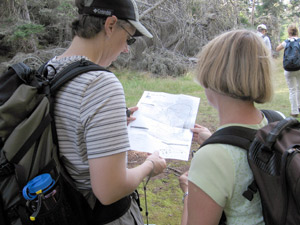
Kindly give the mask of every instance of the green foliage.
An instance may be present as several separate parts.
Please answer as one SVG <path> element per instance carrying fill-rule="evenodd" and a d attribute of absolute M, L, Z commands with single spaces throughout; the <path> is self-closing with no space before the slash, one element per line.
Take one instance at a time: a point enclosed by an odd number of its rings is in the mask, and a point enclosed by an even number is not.
<path fill-rule="evenodd" d="M 68 11 L 73 9 L 73 7 L 71 3 L 72 2 L 65 1 L 61 3 L 57 8 L 58 10 L 63 12 Z"/>
<path fill-rule="evenodd" d="M 242 12 L 240 12 L 239 17 L 240 22 L 245 25 L 251 25 L 249 22 L 248 17 Z"/>
<path fill-rule="evenodd" d="M 286 16 L 285 14 L 286 19 L 290 21 L 291 22 L 295 22 L 293 21 L 297 18 L 299 21 L 300 13 L 300 0 L 291 0 L 286 10 Z"/>
<path fill-rule="evenodd" d="M 201 6 L 200 2 L 194 1 L 188 1 L 187 6 L 187 7 L 190 11 L 191 15 L 195 16 L 196 18 L 197 16 L 201 11 Z"/>
<path fill-rule="evenodd" d="M 72 18 L 74 18 L 74 12 L 76 11 L 72 3 L 74 2 L 70 0 L 66 0 L 62 2 L 61 2 L 56 9 L 59 13 L 61 13 L 65 15 L 67 15 Z"/>
<path fill-rule="evenodd" d="M 287 39 L 288 37 L 287 29 L 288 25 L 289 24 L 284 24 L 281 26 L 280 33 L 280 41 L 283 41 Z"/>
<path fill-rule="evenodd" d="M 256 17 L 271 15 L 278 18 L 279 17 L 284 13 L 285 7 L 285 6 L 281 0 L 262 0 L 262 3 L 259 2 L 259 0 L 256 4 Z"/>
<path fill-rule="evenodd" d="M 44 32 L 44 26 L 39 24 L 29 23 L 25 23 L 27 24 L 24 24 L 17 26 L 15 30 L 12 35 L 12 39 L 14 40 L 18 39 L 17 40 L 21 39 L 22 40 L 26 40 L 33 37 L 32 36 L 32 35 L 37 34 Z"/>
<path fill-rule="evenodd" d="M 263 3 L 260 8 L 260 13 L 261 11 L 262 15 L 266 15 L 270 14 L 276 17 L 277 17 L 282 13 L 284 9 L 283 4 L 283 2 L 279 0 L 262 0 Z"/>

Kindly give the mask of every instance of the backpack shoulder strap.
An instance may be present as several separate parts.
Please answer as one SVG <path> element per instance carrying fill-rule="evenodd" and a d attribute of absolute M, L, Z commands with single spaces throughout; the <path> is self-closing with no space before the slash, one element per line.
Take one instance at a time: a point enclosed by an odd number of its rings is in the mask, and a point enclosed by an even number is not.
<path fill-rule="evenodd" d="M 247 150 L 250 146 L 252 141 L 254 138 L 256 131 L 256 130 L 249 128 L 238 126 L 229 126 L 231 127 L 226 127 L 221 129 L 217 131 L 200 146 L 202 147 L 208 144 L 212 144 L 216 143 L 223 144 L 227 144 L 235 146 L 240 147 Z"/>
<path fill-rule="evenodd" d="M 55 75 L 55 76 L 50 82 L 50 87 L 51 88 L 46 91 L 50 99 L 54 97 L 57 90 L 67 82 L 79 75 L 86 72 L 93 71 L 105 71 L 110 72 L 110 71 L 88 60 L 84 59 L 82 59 L 71 64 Z M 56 130 L 55 120 L 52 120 L 52 127 L 53 137 L 54 141 L 58 147 L 58 142 Z M 50 104 L 50 113 L 53 117 L 54 113 L 54 109 L 53 102 L 51 99 Z M 57 146 L 57 150 L 59 151 L 58 148 Z M 40 70 L 41 72 L 41 67 Z"/>
<path fill-rule="evenodd" d="M 249 128 L 238 126 L 230 126 L 232 127 L 227 127 L 217 131 L 200 146 L 202 147 L 208 144 L 218 143 L 223 144 L 227 144 L 239 147 L 245 149 L 247 152 L 249 149 L 251 144 L 255 137 L 257 130 Z M 269 123 L 281 120 L 284 118 L 279 113 L 273 110 L 261 110 L 264 114 L 268 120 Z M 243 196 L 250 201 L 253 199 L 253 195 L 257 192 L 257 185 L 254 179 L 250 184 L 245 192 L 243 192 Z"/>
<path fill-rule="evenodd" d="M 83 73 L 91 71 L 105 71 L 110 72 L 110 71 L 90 61 L 83 59 L 82 60 L 74 62 L 55 75 L 55 77 L 51 80 L 50 85 L 50 93 L 53 94 L 63 85 L 70 80 Z"/>
<path fill-rule="evenodd" d="M 289 47 L 290 43 L 290 41 L 291 40 L 287 39 L 284 41 L 286 42 L 285 49 L 283 50 L 285 50 Z"/>
<path fill-rule="evenodd" d="M 217 131 L 200 146 L 202 147 L 208 144 L 218 143 L 223 144 L 227 144 L 235 146 L 240 147 L 246 150 L 250 147 L 251 143 L 254 139 L 257 130 L 253 129 L 239 126 L 229 126 L 231 127 L 226 127 L 221 129 Z M 279 113 L 273 110 L 261 110 L 264 114 L 268 120 L 269 123 L 277 121 L 284 119 L 283 118 Z"/>
<path fill-rule="evenodd" d="M 261 110 L 266 117 L 269 123 L 278 121 L 284 119 L 282 115 L 278 112 L 273 110 Z"/>

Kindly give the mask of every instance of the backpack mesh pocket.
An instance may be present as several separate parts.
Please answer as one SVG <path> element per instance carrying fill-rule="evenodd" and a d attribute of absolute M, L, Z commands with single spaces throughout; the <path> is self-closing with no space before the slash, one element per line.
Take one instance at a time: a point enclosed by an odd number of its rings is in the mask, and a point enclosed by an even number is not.
<path fill-rule="evenodd" d="M 39 212 L 35 219 L 34 224 L 41 225 L 82 225 L 89 224 L 88 219 L 90 215 L 90 208 L 82 194 L 72 187 L 61 175 L 58 180 L 56 185 L 51 190 L 49 194 L 45 194 L 44 198 L 41 203 L 41 207 Z M 28 209 L 28 217 L 25 221 L 21 221 L 26 225 L 30 221 L 30 217 L 34 212 L 34 208 L 37 203 L 35 201 Z"/>

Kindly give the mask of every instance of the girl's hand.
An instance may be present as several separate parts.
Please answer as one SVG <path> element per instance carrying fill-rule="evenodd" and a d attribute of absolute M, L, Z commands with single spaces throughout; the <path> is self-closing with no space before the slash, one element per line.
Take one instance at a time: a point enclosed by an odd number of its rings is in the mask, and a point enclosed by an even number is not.
<path fill-rule="evenodd" d="M 192 139 L 193 141 L 198 143 L 200 145 L 207 139 L 212 135 L 210 131 L 205 127 L 198 124 L 195 124 L 194 128 L 191 128 L 191 130 L 193 133 L 193 139 Z"/>
<path fill-rule="evenodd" d="M 182 174 L 179 178 L 179 185 L 181 189 L 183 192 L 184 193 L 186 193 L 188 190 L 188 171 L 186 171 L 186 172 Z"/>

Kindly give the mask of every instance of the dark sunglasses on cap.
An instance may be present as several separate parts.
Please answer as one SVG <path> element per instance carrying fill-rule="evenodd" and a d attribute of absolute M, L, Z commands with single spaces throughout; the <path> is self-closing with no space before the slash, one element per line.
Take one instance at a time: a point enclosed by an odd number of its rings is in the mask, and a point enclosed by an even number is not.
<path fill-rule="evenodd" d="M 127 45 L 133 45 L 131 44 L 135 43 L 136 39 L 121 25 L 120 25 L 123 30 L 125 30 L 130 37 L 131 38 L 127 39 Z"/>

